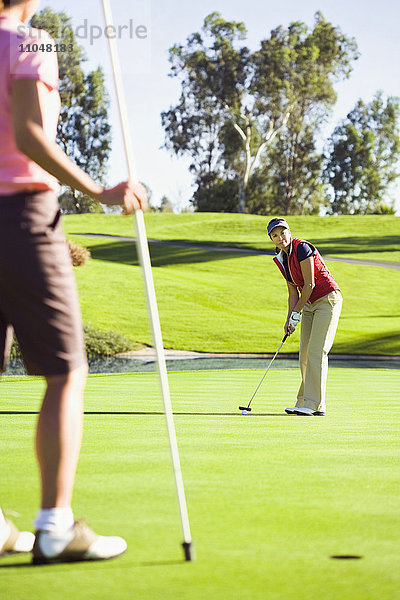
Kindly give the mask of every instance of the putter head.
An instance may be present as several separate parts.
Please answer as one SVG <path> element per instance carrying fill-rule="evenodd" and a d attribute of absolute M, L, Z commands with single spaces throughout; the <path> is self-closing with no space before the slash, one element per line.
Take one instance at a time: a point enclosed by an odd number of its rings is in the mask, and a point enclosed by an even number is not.
<path fill-rule="evenodd" d="M 246 410 L 247 412 L 251 412 L 252 409 L 249 407 L 240 406 L 238 407 L 240 411 Z"/>

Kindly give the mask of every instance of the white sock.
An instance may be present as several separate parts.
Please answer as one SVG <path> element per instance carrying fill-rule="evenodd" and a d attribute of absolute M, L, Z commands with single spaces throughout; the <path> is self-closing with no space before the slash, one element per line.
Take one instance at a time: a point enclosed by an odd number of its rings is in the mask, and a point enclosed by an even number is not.
<path fill-rule="evenodd" d="M 36 529 L 44 530 L 61 536 L 73 527 L 74 521 L 73 512 L 71 508 L 57 507 L 58 508 L 43 509 L 39 510 L 34 524 Z"/>
<path fill-rule="evenodd" d="M 41 535 L 39 539 L 39 543 L 40 549 L 43 554 L 48 557 L 53 557 L 61 553 L 68 545 L 74 537 L 74 529 L 70 528 L 67 532 L 60 533 L 51 531 L 46 531 Z"/>

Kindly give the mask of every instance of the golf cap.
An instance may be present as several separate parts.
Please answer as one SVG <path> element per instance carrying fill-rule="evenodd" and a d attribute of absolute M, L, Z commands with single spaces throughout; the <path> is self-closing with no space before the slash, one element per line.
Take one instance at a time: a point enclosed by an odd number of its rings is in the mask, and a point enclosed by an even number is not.
<path fill-rule="evenodd" d="M 273 229 L 277 227 L 283 227 L 287 229 L 291 229 L 285 219 L 281 218 L 273 218 L 268 224 L 266 229 L 268 234 L 269 235 L 270 235 Z"/>

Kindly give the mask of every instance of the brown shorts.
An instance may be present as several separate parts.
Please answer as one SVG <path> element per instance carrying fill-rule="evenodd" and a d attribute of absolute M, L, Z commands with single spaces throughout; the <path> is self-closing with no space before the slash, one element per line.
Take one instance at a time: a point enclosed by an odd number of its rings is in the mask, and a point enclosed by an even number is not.
<path fill-rule="evenodd" d="M 0 371 L 5 369 L 10 347 L 13 329 L 18 340 L 28 373 L 34 375 L 61 375 L 86 364 L 80 309 L 75 279 L 67 245 L 61 226 L 58 200 L 51 191 L 32 193 L 23 193 L 11 196 L 0 196 Z"/>

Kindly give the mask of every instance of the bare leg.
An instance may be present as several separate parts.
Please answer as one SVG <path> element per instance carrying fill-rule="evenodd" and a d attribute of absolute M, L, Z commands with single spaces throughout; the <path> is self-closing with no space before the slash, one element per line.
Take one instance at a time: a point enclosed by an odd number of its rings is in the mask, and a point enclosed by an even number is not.
<path fill-rule="evenodd" d="M 81 444 L 83 413 L 83 404 L 82 400 L 87 372 L 86 366 L 65 375 L 46 377 L 47 386 L 37 426 L 36 447 L 42 482 L 42 509 L 35 523 L 37 529 L 35 542 L 33 546 L 33 564 L 40 564 L 58 562 L 106 559 L 118 556 L 126 551 L 127 545 L 123 538 L 116 536 L 101 536 L 96 534 L 82 522 L 77 521 L 66 529 L 61 527 L 69 517 L 63 511 L 71 512 L 69 516 L 73 516 L 70 508 L 75 474 Z M 52 527 L 48 529 L 40 522 L 42 518 L 46 522 L 45 509 L 52 514 L 57 509 L 65 514 L 56 524 L 57 515 L 52 515 Z"/>
<path fill-rule="evenodd" d="M 42 488 L 42 508 L 65 507 L 70 507 L 71 503 L 74 480 L 81 444 L 83 416 L 83 393 L 85 385 L 87 372 L 87 365 L 64 375 L 46 377 L 47 387 L 37 425 L 36 440 L 36 451 L 41 474 Z"/>

